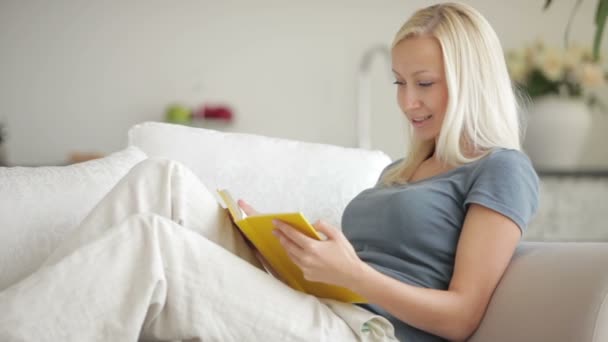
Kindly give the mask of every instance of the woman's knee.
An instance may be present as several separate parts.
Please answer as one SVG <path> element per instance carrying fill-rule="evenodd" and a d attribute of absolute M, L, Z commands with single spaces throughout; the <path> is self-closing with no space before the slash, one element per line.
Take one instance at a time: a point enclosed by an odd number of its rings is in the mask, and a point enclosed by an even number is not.
<path fill-rule="evenodd" d="M 174 178 L 176 177 L 181 178 L 190 173 L 184 165 L 174 160 L 165 158 L 153 157 L 144 160 L 135 165 L 128 173 L 125 177 L 132 180 L 139 180 L 143 179 L 150 180 L 158 179 L 161 183 L 165 183 L 165 180 Z"/>
<path fill-rule="evenodd" d="M 175 161 L 170 159 L 157 157 L 152 157 L 144 160 L 135 165 L 130 171 L 131 174 L 138 174 L 143 173 L 158 172 L 158 170 L 167 171 L 172 169 L 181 167 L 181 165 Z"/>
<path fill-rule="evenodd" d="M 161 227 L 176 225 L 176 223 L 169 218 L 155 213 L 145 212 L 131 214 L 125 221 L 126 225 L 133 230 L 141 230 L 145 234 Z"/>
<path fill-rule="evenodd" d="M 172 178 L 179 179 L 179 184 L 186 184 L 185 187 L 203 187 L 205 191 L 210 192 L 202 182 L 199 176 L 195 172 L 185 165 L 180 162 L 170 159 L 158 157 L 153 157 L 142 161 L 132 168 L 130 172 L 134 177 L 143 177 L 150 178 L 159 177 L 162 179 Z"/>

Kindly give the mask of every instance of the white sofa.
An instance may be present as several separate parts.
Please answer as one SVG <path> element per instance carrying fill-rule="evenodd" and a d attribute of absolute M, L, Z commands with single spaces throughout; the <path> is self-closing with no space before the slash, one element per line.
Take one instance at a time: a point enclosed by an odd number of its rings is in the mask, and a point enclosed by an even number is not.
<path fill-rule="evenodd" d="M 228 188 L 238 197 L 246 198 L 262 211 L 301 210 L 311 219 L 323 218 L 339 226 L 341 213 L 348 201 L 362 190 L 374 184 L 380 171 L 391 160 L 379 151 L 369 151 L 243 134 L 230 133 L 159 123 L 143 123 L 129 130 L 129 148 L 98 160 L 62 167 L 22 168 L 0 168 L 0 291 L 23 278 L 36 269 L 56 246 L 76 228 L 77 224 L 104 194 L 134 165 L 147 157 L 164 157 L 180 161 L 192 169 L 211 190 L 220 187 Z M 608 341 L 608 243 L 539 243 L 523 242 L 496 291 L 481 325 L 470 341 L 500 342 L 504 341 L 599 342 Z"/>

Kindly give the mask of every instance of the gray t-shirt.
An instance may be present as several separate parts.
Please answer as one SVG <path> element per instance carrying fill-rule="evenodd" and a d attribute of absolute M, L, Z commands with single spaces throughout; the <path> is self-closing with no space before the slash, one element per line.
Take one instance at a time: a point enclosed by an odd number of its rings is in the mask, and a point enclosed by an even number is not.
<path fill-rule="evenodd" d="M 386 275 L 412 285 L 426 288 L 447 289 L 452 276 L 457 245 L 469 203 L 476 203 L 499 212 L 512 220 L 523 232 L 538 206 L 538 178 L 527 156 L 520 151 L 499 148 L 477 161 L 457 167 L 439 175 L 403 185 L 385 186 L 379 182 L 375 187 L 363 191 L 348 204 L 343 214 L 342 223 L 344 233 L 362 260 Z M 389 319 L 395 327 L 397 338 L 403 341 L 444 341 L 438 337 L 414 328 L 400 321 L 377 305 L 367 304 L 362 306 Z"/>

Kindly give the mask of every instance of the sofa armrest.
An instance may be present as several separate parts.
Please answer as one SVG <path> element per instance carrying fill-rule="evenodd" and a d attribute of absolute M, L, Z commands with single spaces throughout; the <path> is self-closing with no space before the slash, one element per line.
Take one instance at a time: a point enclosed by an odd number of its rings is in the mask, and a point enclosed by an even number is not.
<path fill-rule="evenodd" d="M 489 305 L 485 316 L 476 332 L 468 341 L 474 342 L 531 341 L 549 341 L 556 342 L 565 341 L 591 342 L 608 341 L 608 243 L 542 243 L 524 242 L 518 248 L 512 261 L 500 282 Z"/>

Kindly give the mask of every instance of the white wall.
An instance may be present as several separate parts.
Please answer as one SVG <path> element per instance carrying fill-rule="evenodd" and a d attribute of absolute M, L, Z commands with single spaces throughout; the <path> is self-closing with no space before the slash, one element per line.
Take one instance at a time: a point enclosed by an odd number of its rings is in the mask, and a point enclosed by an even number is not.
<path fill-rule="evenodd" d="M 257 133 L 303 140 L 355 146 L 356 76 L 361 56 L 366 49 L 377 44 L 389 44 L 394 33 L 414 9 L 431 3 L 427 1 L 373 0 L 294 1 L 248 0 L 215 1 L 207 0 L 160 1 L 0 0 L 0 119 L 6 122 L 9 130 L 8 153 L 11 164 L 51 164 L 65 161 L 70 151 L 112 152 L 125 146 L 127 127 L 145 120 L 161 120 L 165 106 L 174 100 L 193 106 L 208 102 L 224 102 L 236 108 L 237 121 L 226 130 Z M 547 14 L 540 11 L 544 0 L 488 1 L 466 1 L 481 10 L 493 25 L 507 48 L 521 45 L 526 40 L 543 37 L 550 42 L 560 43 L 572 1 L 557 1 Z M 403 142 L 400 132 L 403 125 L 394 98 L 394 90 L 385 64 L 378 60 L 374 64 L 374 115 L 373 144 L 395 157 L 399 156 Z M 591 20 L 596 1 L 585 1 L 574 23 L 573 38 L 590 42 L 592 31 Z M 608 127 L 608 117 L 599 117 L 591 140 L 598 144 L 607 144 L 603 133 Z M 599 146 L 589 153 L 588 162 L 608 166 L 608 154 Z"/>

